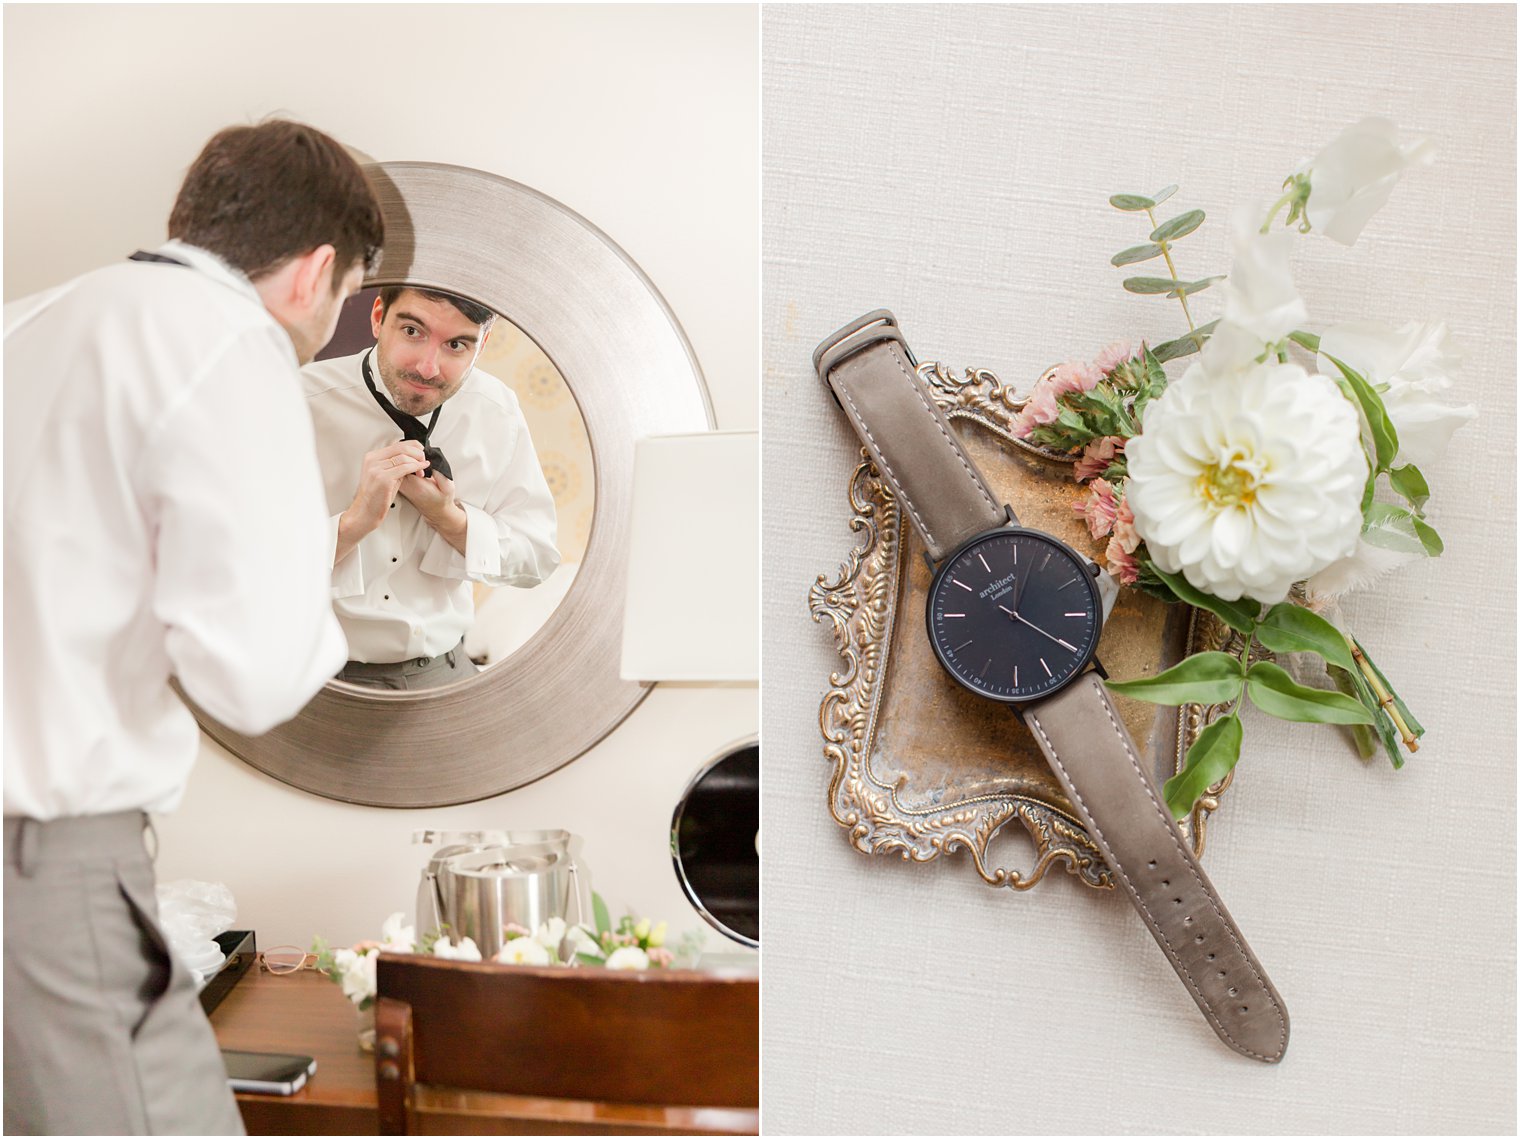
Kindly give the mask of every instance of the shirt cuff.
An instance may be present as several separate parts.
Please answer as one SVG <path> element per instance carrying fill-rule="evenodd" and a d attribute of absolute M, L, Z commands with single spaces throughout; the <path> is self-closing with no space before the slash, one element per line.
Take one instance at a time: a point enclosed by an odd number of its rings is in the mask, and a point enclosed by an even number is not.
<path fill-rule="evenodd" d="M 362 595 L 365 589 L 362 560 L 359 547 L 357 543 L 342 562 L 334 566 L 332 575 L 331 594 L 334 599 L 338 599 Z M 331 556 L 336 557 L 339 528 L 341 514 L 329 518 Z"/>
<path fill-rule="evenodd" d="M 439 577 L 460 580 L 483 581 L 500 576 L 501 570 L 501 556 L 497 524 L 490 514 L 479 508 L 461 503 L 467 518 L 465 552 L 462 556 L 442 535 L 435 532 L 419 566 L 420 571 Z"/>

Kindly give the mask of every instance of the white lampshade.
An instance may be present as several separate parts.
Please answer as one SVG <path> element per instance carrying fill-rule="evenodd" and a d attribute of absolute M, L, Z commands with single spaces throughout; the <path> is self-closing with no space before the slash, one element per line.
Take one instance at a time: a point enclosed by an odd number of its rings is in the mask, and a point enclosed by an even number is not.
<path fill-rule="evenodd" d="M 759 674 L 759 451 L 757 432 L 707 432 L 645 437 L 636 444 L 626 607 L 621 665 L 623 679 L 643 681 L 756 681 Z"/>

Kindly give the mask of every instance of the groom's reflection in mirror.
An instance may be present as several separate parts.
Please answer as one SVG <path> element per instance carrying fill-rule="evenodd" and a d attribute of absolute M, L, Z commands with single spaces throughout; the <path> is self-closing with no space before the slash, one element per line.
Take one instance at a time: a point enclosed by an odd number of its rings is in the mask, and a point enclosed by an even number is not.
<path fill-rule="evenodd" d="M 474 615 L 473 583 L 529 587 L 544 581 L 559 564 L 554 504 L 516 398 L 509 387 L 474 367 L 496 318 L 490 310 L 466 299 L 430 290 L 399 286 L 382 289 L 371 310 L 372 349 L 313 364 L 302 371 L 325 483 L 334 547 L 333 606 L 348 638 L 350 660 L 338 678 L 368 687 L 407 690 L 449 684 L 476 671 L 461 643 Z"/>

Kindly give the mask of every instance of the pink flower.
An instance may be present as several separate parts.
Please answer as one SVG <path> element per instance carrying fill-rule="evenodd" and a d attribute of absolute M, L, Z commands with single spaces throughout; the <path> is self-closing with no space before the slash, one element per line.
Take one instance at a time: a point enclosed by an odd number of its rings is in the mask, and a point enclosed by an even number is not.
<path fill-rule="evenodd" d="M 647 955 L 652 966 L 658 968 L 668 967 L 673 962 L 673 955 L 670 950 L 660 947 L 655 947 L 647 950 Z"/>
<path fill-rule="evenodd" d="M 1113 527 L 1120 504 L 1116 498 L 1112 485 L 1102 478 L 1097 478 L 1089 486 L 1090 493 L 1084 501 L 1073 504 L 1073 510 L 1084 517 L 1092 538 L 1097 539 L 1108 534 Z"/>
<path fill-rule="evenodd" d="M 1056 400 L 1056 393 L 1051 383 L 1042 381 L 1037 383 L 1033 392 L 1024 407 L 1017 415 L 1013 424 L 1013 432 L 1016 438 L 1024 439 L 1038 426 L 1049 424 L 1057 419 L 1061 410 Z"/>
<path fill-rule="evenodd" d="M 1130 342 L 1121 340 L 1111 343 L 1098 353 L 1093 362 L 1093 366 L 1106 376 L 1119 365 L 1133 356 L 1133 351 Z"/>
<path fill-rule="evenodd" d="M 1104 472 L 1117 456 L 1123 453 L 1126 441 L 1123 437 L 1109 436 L 1095 440 L 1087 445 L 1082 456 L 1075 465 L 1074 476 L 1078 481 L 1084 481 Z"/>
<path fill-rule="evenodd" d="M 1103 374 L 1099 369 L 1085 362 L 1069 361 L 1059 365 L 1055 368 L 1051 377 L 1050 385 L 1057 396 L 1068 393 L 1089 391 L 1101 381 Z"/>
<path fill-rule="evenodd" d="M 1110 540 L 1106 548 L 1105 555 L 1109 572 L 1117 575 L 1122 585 L 1134 584 L 1139 578 L 1139 566 L 1131 551 L 1127 550 L 1119 535 L 1115 534 Z"/>
<path fill-rule="evenodd" d="M 1113 530 L 1113 540 L 1119 543 L 1126 554 L 1132 554 L 1143 541 L 1136 531 L 1134 525 L 1135 518 L 1129 503 L 1126 499 L 1120 501 L 1115 516 Z"/>

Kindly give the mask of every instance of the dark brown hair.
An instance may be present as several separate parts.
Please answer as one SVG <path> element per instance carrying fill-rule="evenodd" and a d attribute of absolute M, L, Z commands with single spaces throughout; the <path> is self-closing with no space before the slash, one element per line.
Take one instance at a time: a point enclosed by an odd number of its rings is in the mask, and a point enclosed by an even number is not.
<path fill-rule="evenodd" d="M 382 318 L 387 314 L 397 297 L 404 291 L 413 291 L 432 301 L 450 304 L 467 319 L 478 326 L 486 327 L 494 321 L 496 314 L 489 308 L 464 298 L 440 291 L 405 285 L 383 287 L 381 291 Z"/>
<path fill-rule="evenodd" d="M 327 243 L 335 248 L 334 290 L 353 264 L 362 261 L 367 272 L 373 269 L 383 240 L 384 224 L 374 189 L 358 164 L 337 141 L 310 126 L 286 120 L 272 120 L 252 126 L 236 126 L 222 130 L 208 142 L 187 173 L 169 219 L 168 236 L 211 251 L 255 280 L 272 273 L 290 259 Z"/>

